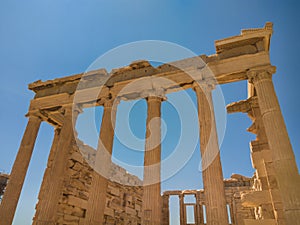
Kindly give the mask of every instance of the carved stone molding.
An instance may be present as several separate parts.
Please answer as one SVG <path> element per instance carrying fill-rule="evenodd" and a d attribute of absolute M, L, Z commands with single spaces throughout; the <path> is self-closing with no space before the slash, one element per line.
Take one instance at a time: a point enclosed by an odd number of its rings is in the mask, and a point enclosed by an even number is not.
<path fill-rule="evenodd" d="M 146 90 L 144 91 L 139 95 L 143 98 L 147 99 L 147 101 L 151 101 L 156 100 L 163 101 L 167 100 L 167 97 L 165 95 L 165 90 L 162 88 L 156 88 L 158 89 Z"/>
<path fill-rule="evenodd" d="M 271 80 L 274 73 L 276 73 L 276 68 L 275 66 L 267 65 L 269 66 L 265 66 L 251 69 L 247 72 L 247 76 L 250 83 L 254 83 L 253 84 L 262 80 Z"/>
<path fill-rule="evenodd" d="M 208 93 L 215 89 L 216 85 L 216 81 L 210 80 L 208 81 L 200 82 L 194 81 L 192 85 L 194 91 L 198 91 L 200 88 L 204 93 Z"/>

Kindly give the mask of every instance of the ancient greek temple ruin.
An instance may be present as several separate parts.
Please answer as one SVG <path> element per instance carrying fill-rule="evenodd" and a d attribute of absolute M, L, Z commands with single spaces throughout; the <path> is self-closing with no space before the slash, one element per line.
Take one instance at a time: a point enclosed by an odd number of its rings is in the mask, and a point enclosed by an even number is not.
<path fill-rule="evenodd" d="M 31 101 L 27 115 L 28 123 L 0 205 L 0 225 L 8 225 L 12 223 L 41 122 L 46 122 L 53 126 L 55 133 L 39 195 L 33 225 L 98 225 L 102 224 L 151 225 L 170 225 L 169 197 L 179 198 L 180 224 L 211 225 L 295 225 L 300 224 L 300 179 L 293 151 L 272 81 L 272 76 L 276 71 L 276 67 L 270 63 L 270 40 L 273 32 L 272 23 L 268 23 L 262 28 L 242 30 L 240 35 L 215 41 L 216 54 L 208 56 L 203 55 L 153 67 L 148 61 L 136 61 L 126 67 L 115 69 L 108 73 L 103 69 L 83 73 L 47 81 L 37 81 L 29 85 L 29 89 L 35 92 L 35 96 Z M 159 120 L 152 124 L 151 131 L 148 125 L 152 119 L 161 117 L 161 106 L 167 94 L 191 88 L 196 92 L 200 137 L 200 152 L 202 156 L 213 154 L 207 162 L 202 163 L 204 190 L 181 190 L 161 191 L 161 144 L 161 124 Z M 250 153 L 255 175 L 251 178 L 235 174 L 229 179 L 224 180 L 222 171 L 213 106 L 212 92 L 216 86 L 245 80 L 248 82 L 248 98 L 228 105 L 227 112 L 232 113 L 242 112 L 247 114 L 253 122 L 248 131 L 256 134 L 256 139 L 250 142 Z M 115 117 L 119 101 L 127 101 L 145 98 L 147 105 L 147 124 L 144 160 L 144 176 L 143 181 L 128 173 L 122 168 L 111 163 L 114 135 Z M 74 125 L 79 114 L 87 107 L 104 107 L 97 151 L 78 139 Z M 194 222 L 187 222 L 187 208 L 193 211 Z M 125 179 L 127 184 L 117 183 L 118 179 Z M 124 88 L 134 82 L 138 83 L 130 88 Z M 205 64 L 197 64 L 197 57 Z M 186 196 L 193 197 L 191 202 Z"/>

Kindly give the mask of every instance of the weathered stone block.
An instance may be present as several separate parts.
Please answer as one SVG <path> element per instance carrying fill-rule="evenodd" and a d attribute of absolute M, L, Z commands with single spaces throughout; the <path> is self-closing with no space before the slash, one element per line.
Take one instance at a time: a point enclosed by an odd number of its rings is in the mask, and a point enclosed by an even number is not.
<path fill-rule="evenodd" d="M 129 207 L 126 207 L 125 210 L 125 212 L 131 215 L 135 216 L 136 214 L 136 210 Z"/>
<path fill-rule="evenodd" d="M 74 151 L 71 156 L 70 158 L 74 161 L 81 163 L 83 163 L 84 160 L 82 154 L 76 151 Z"/>
<path fill-rule="evenodd" d="M 107 206 L 104 212 L 104 214 L 109 216 L 114 217 L 114 210 L 110 208 L 107 208 Z"/>
<path fill-rule="evenodd" d="M 87 207 L 87 201 L 83 199 L 70 195 L 68 197 L 68 204 L 71 205 L 76 206 L 80 208 L 86 209 Z"/>
<path fill-rule="evenodd" d="M 115 196 L 119 196 L 120 194 L 120 189 L 119 188 L 110 186 L 109 188 L 109 192 L 113 195 Z"/>

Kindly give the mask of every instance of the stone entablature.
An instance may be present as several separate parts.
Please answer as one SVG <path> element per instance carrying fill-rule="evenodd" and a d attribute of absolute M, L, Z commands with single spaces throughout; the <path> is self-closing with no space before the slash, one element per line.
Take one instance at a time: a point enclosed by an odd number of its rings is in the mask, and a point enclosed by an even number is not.
<path fill-rule="evenodd" d="M 163 89 L 166 94 L 180 90 L 192 88 L 195 80 L 206 83 L 207 81 L 212 79 L 211 75 L 212 73 L 217 84 L 222 84 L 249 79 L 247 73 L 250 68 L 254 68 L 266 65 L 270 65 L 269 50 L 269 44 L 272 31 L 271 26 L 268 22 L 265 27 L 247 32 L 244 30 L 241 35 L 217 41 L 215 43 L 217 54 L 208 56 L 204 55 L 173 62 L 154 67 L 148 61 L 137 61 L 124 68 L 114 69 L 109 73 L 104 69 L 96 70 L 47 81 L 37 81 L 29 85 L 29 89 L 35 92 L 36 94 L 30 105 L 30 110 L 33 113 L 39 110 L 43 112 L 44 120 L 55 126 L 62 123 L 62 119 L 59 110 L 51 110 L 73 102 L 76 94 L 76 102 L 83 107 L 93 107 L 97 105 L 103 105 L 106 100 L 110 96 L 114 97 L 117 96 L 123 100 L 132 100 L 142 98 L 145 91 L 155 89 Z M 120 92 L 123 88 L 139 79 L 139 84 L 143 81 L 143 85 L 138 85 L 124 91 Z M 156 83 L 152 83 L 152 78 L 164 78 L 173 82 Z M 250 51 L 248 50 L 250 44 L 256 50 Z M 261 42 L 264 42 L 263 47 L 259 47 Z M 99 88 L 102 88 L 99 94 Z"/>

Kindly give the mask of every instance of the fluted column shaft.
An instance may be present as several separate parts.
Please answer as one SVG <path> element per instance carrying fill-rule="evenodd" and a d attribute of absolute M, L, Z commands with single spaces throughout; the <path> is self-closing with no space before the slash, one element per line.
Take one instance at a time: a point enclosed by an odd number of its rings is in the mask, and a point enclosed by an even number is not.
<path fill-rule="evenodd" d="M 212 87 L 208 83 L 200 87 L 197 85 L 193 86 L 197 96 L 198 108 L 199 123 L 200 129 L 200 146 L 202 161 L 204 191 L 206 202 L 206 217 L 208 225 L 228 225 L 228 219 L 226 207 L 226 202 L 221 162 L 216 128 L 212 98 L 212 92 L 211 94 Z"/>
<path fill-rule="evenodd" d="M 104 220 L 104 213 L 106 205 L 106 196 L 108 184 L 108 174 L 111 167 L 111 156 L 113 147 L 114 133 L 114 128 L 116 116 L 117 101 L 114 105 L 112 101 L 109 101 L 104 104 L 104 109 L 101 126 L 96 156 L 95 165 L 93 173 L 92 183 L 89 196 L 85 224 L 88 225 L 96 225 L 103 224 Z"/>
<path fill-rule="evenodd" d="M 161 166 L 161 106 L 162 98 L 157 96 L 151 96 L 146 98 L 148 108 L 147 115 L 146 138 L 145 144 L 144 167 L 144 182 L 143 205 L 143 225 L 154 225 L 161 224 L 162 211 L 161 190 L 161 176 L 160 172 Z"/>
<path fill-rule="evenodd" d="M 69 106 L 65 106 L 64 119 L 60 130 L 59 137 L 55 137 L 58 143 L 53 143 L 54 146 L 51 150 L 55 151 L 56 153 L 54 157 L 50 172 L 49 172 L 47 184 L 48 184 L 47 191 L 47 198 L 42 201 L 39 214 L 36 223 L 38 225 L 55 225 L 57 221 L 57 212 L 60 196 L 61 198 L 64 179 L 64 175 L 67 168 L 67 163 L 69 155 L 70 149 L 73 145 L 72 141 L 74 140 L 74 132 L 73 127 L 77 118 L 79 111 L 73 109 L 72 105 L 67 105 Z"/>
<path fill-rule="evenodd" d="M 256 91 L 264 125 L 270 148 L 272 152 L 272 157 L 279 189 L 281 194 L 284 210 L 285 217 L 287 224 L 300 224 L 300 191 L 299 193 L 300 182 L 299 175 L 294 155 L 287 131 L 272 81 L 272 74 L 275 73 L 275 67 L 268 67 L 266 68 L 262 68 L 251 70 L 248 72 L 249 82 L 253 83 Z"/>
<path fill-rule="evenodd" d="M 41 186 L 38 198 L 38 201 L 34 218 L 33 225 L 36 225 L 40 220 L 40 222 L 45 220 L 45 218 L 42 218 L 43 213 L 41 214 L 45 208 L 47 204 L 48 200 L 47 198 L 51 196 L 48 195 L 49 188 L 49 184 L 51 181 L 51 176 L 50 176 L 53 163 L 56 154 L 58 149 L 57 148 L 58 141 L 60 136 L 60 128 L 56 128 L 54 133 L 54 137 L 53 140 L 48 159 L 47 167 L 45 171 L 43 180 Z"/>
<path fill-rule="evenodd" d="M 25 132 L 23 136 L 22 141 L 13 166 L 9 179 L 2 201 L 0 205 L 0 225 L 11 225 L 13 221 L 14 216 L 18 202 L 28 168 L 31 158 L 35 142 L 39 129 L 41 123 L 41 119 L 34 116 L 30 116 L 28 122 Z"/>
<path fill-rule="evenodd" d="M 180 221 L 180 225 L 185 225 L 185 215 L 184 211 L 185 213 L 184 206 L 185 208 L 184 203 L 184 196 L 185 195 L 181 194 L 179 196 L 179 205 Z"/>

